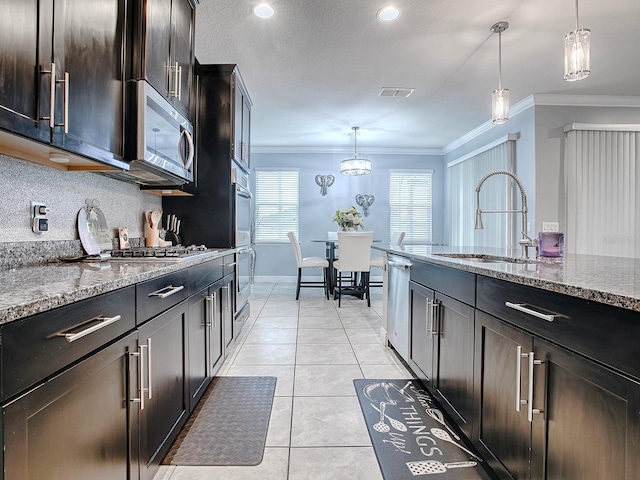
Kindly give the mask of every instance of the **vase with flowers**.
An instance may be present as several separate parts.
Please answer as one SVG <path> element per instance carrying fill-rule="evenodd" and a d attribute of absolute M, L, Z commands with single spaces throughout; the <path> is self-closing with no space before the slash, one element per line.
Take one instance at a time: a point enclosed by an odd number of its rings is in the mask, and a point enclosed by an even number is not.
<path fill-rule="evenodd" d="M 353 206 L 350 208 L 340 209 L 336 211 L 333 217 L 333 221 L 339 225 L 339 230 L 343 231 L 356 230 L 356 231 L 360 228 L 364 228 L 364 225 L 361 214 Z"/>

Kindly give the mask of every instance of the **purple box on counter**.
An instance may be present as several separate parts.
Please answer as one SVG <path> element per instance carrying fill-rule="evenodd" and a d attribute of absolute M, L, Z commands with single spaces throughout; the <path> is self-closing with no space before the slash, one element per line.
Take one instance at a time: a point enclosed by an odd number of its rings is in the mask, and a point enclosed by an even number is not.
<path fill-rule="evenodd" d="M 539 257 L 564 257 L 564 234 L 559 232 L 541 232 L 538 234 L 539 246 Z"/>

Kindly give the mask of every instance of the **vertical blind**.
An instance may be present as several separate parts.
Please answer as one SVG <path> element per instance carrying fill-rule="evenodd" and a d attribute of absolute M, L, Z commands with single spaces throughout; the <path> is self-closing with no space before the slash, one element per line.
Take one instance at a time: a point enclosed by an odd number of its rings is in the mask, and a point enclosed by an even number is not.
<path fill-rule="evenodd" d="M 640 183 L 640 169 L 638 165 L 640 156 L 640 126 L 622 125 L 618 127 L 614 125 L 576 125 L 565 126 L 565 197 L 566 219 L 565 251 L 573 253 L 629 257 L 640 257 L 640 194 L 637 187 Z"/>
<path fill-rule="evenodd" d="M 299 237 L 298 227 L 299 211 L 299 172 L 295 170 L 262 170 L 256 169 L 255 213 L 255 243 L 273 243 L 288 242 L 287 232 L 292 231 Z"/>
<path fill-rule="evenodd" d="M 448 164 L 449 202 L 451 215 L 450 220 L 450 244 L 454 246 L 474 246 L 507 247 L 514 246 L 517 241 L 515 237 L 515 227 L 520 217 L 515 214 L 482 214 L 483 229 L 475 231 L 476 195 L 476 187 L 480 179 L 486 174 L 495 170 L 507 170 L 513 172 L 515 164 L 515 135 L 509 135 L 498 142 L 482 148 Z M 505 175 L 496 175 L 486 180 L 482 187 L 480 195 L 480 205 L 482 211 L 497 210 L 514 210 L 516 192 L 512 179 Z"/>
<path fill-rule="evenodd" d="M 405 231 L 404 243 L 415 243 L 432 242 L 432 170 L 390 170 L 390 234 Z"/>

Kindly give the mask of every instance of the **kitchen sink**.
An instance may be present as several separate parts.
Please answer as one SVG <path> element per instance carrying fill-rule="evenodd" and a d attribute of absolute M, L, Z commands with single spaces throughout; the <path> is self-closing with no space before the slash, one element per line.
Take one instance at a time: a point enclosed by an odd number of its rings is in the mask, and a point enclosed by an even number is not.
<path fill-rule="evenodd" d="M 528 259 L 516 257 L 508 257 L 484 254 L 460 253 L 435 253 L 432 255 L 479 263 L 507 263 L 524 264 L 539 263 L 539 261 L 535 259 Z"/>

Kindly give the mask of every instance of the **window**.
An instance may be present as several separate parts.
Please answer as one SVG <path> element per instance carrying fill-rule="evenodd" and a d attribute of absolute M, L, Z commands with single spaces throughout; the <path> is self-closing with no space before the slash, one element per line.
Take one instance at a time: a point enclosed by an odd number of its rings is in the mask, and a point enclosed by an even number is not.
<path fill-rule="evenodd" d="M 450 216 L 450 244 L 454 246 L 476 246 L 507 247 L 514 246 L 516 241 L 515 229 L 520 217 L 513 214 L 482 214 L 482 220 L 484 229 L 474 230 L 476 209 L 476 187 L 480 179 L 487 173 L 497 170 L 514 171 L 515 157 L 515 142 L 517 135 L 511 134 L 447 164 L 448 171 Z M 513 210 L 515 205 L 514 196 L 517 192 L 514 182 L 506 175 L 498 175 L 490 178 L 482 185 L 480 202 L 482 211 L 496 211 Z"/>
<path fill-rule="evenodd" d="M 423 243 L 432 241 L 432 170 L 390 170 L 390 234 L 402 231 L 406 232 L 404 243 Z"/>
<path fill-rule="evenodd" d="M 292 230 L 298 238 L 299 198 L 299 172 L 295 170 L 260 170 L 256 169 L 255 217 L 255 243 L 283 243 L 288 241 L 287 233 Z"/>

